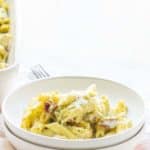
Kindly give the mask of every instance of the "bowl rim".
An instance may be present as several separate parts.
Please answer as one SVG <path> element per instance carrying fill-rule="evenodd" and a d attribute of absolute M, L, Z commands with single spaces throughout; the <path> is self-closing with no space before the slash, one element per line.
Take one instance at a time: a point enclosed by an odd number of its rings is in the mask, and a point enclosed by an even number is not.
<path fill-rule="evenodd" d="M 9 93 L 5 98 L 2 104 L 2 112 L 4 119 L 5 120 L 11 124 L 14 127 L 22 132 L 31 136 L 36 136 L 43 139 L 50 140 L 57 140 L 67 142 L 85 142 L 103 140 L 108 140 L 116 136 L 116 135 L 121 136 L 122 136 L 129 133 L 136 127 L 140 126 L 140 129 L 143 124 L 144 124 L 145 120 L 145 106 L 143 98 L 134 90 L 130 88 L 124 84 L 108 79 L 104 78 L 89 76 L 58 76 L 54 77 L 49 77 L 42 79 L 34 80 L 30 82 L 24 84 L 18 87 Z M 99 138 L 81 139 L 65 139 L 50 137 L 33 133 L 30 132 L 25 130 L 20 127 L 16 126 L 14 126 L 14 124 L 9 121 L 9 118 L 4 108 L 5 108 L 5 103 L 6 103 L 8 98 L 14 93 L 18 91 L 18 90 L 27 87 L 25 86 L 29 86 L 35 83 L 44 81 L 48 80 L 59 79 L 65 79 L 63 78 L 72 79 L 85 79 L 83 78 L 89 79 L 102 80 L 113 83 L 113 84 L 117 84 L 123 87 L 128 89 L 134 93 L 139 97 L 143 104 L 143 113 L 140 120 L 138 121 L 136 125 L 131 128 L 128 129 L 116 134 L 110 136 L 106 136 Z"/>
<path fill-rule="evenodd" d="M 1 69 L 0 68 L 0 73 L 6 72 L 18 66 L 19 66 L 19 64 L 15 62 L 9 65 L 8 66 L 8 67 Z"/>

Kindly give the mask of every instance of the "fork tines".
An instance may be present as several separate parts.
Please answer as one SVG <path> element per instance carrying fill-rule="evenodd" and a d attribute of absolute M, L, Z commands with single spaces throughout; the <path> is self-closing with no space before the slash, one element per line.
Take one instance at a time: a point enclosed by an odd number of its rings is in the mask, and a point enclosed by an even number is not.
<path fill-rule="evenodd" d="M 31 68 L 31 70 L 34 76 L 38 79 L 45 78 L 50 76 L 48 72 L 46 71 L 42 65 L 39 64 L 34 66 Z"/>

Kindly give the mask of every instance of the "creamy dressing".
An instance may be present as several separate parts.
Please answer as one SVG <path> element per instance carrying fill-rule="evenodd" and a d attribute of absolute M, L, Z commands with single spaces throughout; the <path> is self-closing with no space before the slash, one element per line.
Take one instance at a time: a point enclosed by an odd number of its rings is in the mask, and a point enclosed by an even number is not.
<path fill-rule="evenodd" d="M 109 119 L 111 120 L 106 120 L 100 125 L 104 125 L 109 127 L 110 128 L 115 128 L 117 125 L 117 120 L 113 119 Z"/>
<path fill-rule="evenodd" d="M 8 16 L 6 10 L 4 8 L 0 8 L 0 18 L 7 18 Z"/>
<path fill-rule="evenodd" d="M 80 97 L 79 99 L 74 102 L 74 106 L 78 108 L 82 106 L 80 105 L 86 105 L 88 103 L 87 100 L 84 99 Z"/>

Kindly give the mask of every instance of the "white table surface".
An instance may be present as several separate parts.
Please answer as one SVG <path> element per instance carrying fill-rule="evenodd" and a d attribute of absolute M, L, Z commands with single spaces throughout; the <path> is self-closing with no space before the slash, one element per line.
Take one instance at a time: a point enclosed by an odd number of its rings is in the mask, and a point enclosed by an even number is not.
<path fill-rule="evenodd" d="M 16 0 L 17 31 L 18 38 L 17 43 L 18 48 L 17 51 L 18 60 L 29 61 L 34 58 L 30 55 L 40 55 L 41 57 L 50 56 L 65 56 L 67 55 L 72 56 L 84 55 L 93 56 L 106 57 L 130 61 L 150 63 L 149 56 L 150 42 L 150 18 L 149 20 L 150 12 L 150 0 L 126 0 L 124 1 L 116 0 L 51 0 Z"/>

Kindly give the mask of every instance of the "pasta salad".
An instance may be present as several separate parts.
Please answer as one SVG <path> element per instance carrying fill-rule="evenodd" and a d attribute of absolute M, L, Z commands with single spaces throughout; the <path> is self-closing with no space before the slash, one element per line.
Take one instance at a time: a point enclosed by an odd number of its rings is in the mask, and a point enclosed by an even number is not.
<path fill-rule="evenodd" d="M 24 113 L 21 124 L 21 128 L 22 128 L 33 133 L 39 134 L 52 137 L 57 137 L 71 139 L 79 139 L 98 138 L 115 134 L 132 127 L 132 122 L 127 116 L 128 112 L 128 108 L 123 100 L 118 101 L 115 107 L 111 107 L 109 99 L 105 96 L 100 97 L 96 89 L 96 85 L 94 84 L 90 86 L 84 91 L 72 91 L 68 93 L 62 93 L 55 91 L 40 94 L 40 95 L 32 99 Z"/>

